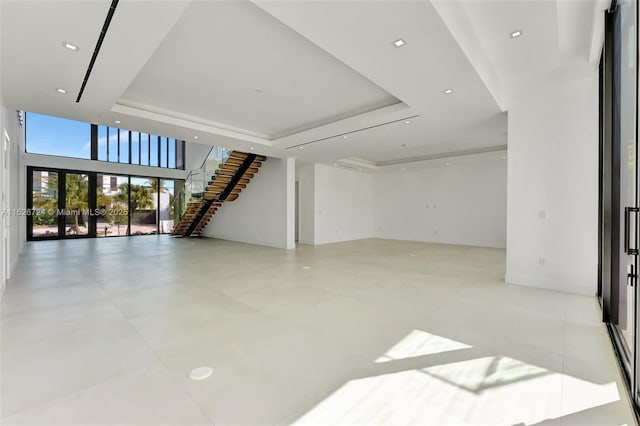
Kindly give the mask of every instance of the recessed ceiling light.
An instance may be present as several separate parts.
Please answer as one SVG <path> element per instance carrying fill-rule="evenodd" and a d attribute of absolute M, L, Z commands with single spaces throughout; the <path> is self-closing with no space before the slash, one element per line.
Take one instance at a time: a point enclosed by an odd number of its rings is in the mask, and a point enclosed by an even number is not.
<path fill-rule="evenodd" d="M 73 44 L 66 42 L 62 42 L 63 47 L 65 47 L 65 48 L 75 52 L 79 51 L 79 47 Z"/>
<path fill-rule="evenodd" d="M 193 139 L 198 139 L 198 136 L 193 136 Z"/>
<path fill-rule="evenodd" d="M 343 138 L 343 139 L 347 139 L 348 137 L 348 135 L 344 135 Z"/>
<path fill-rule="evenodd" d="M 122 122 L 119 120 L 115 120 L 114 123 L 119 124 Z"/>
<path fill-rule="evenodd" d="M 60 88 L 56 88 L 55 91 L 58 93 L 62 94 L 66 94 L 68 90 Z"/>
<path fill-rule="evenodd" d="M 299 149 L 304 149 L 304 146 L 300 146 Z"/>
<path fill-rule="evenodd" d="M 446 166 L 450 166 L 450 163 L 448 162 L 447 161 Z"/>
<path fill-rule="evenodd" d="M 394 46 L 398 48 L 404 46 L 406 43 L 406 41 L 401 38 L 397 39 L 398 40 L 393 41 Z"/>
<path fill-rule="evenodd" d="M 410 124 L 411 121 L 409 120 L 407 120 L 403 123 L 408 124 Z"/>
<path fill-rule="evenodd" d="M 250 147 L 250 151 L 251 149 L 253 152 L 254 148 L 255 147 Z"/>
<path fill-rule="evenodd" d="M 510 38 L 516 38 L 521 36 L 522 34 L 522 30 L 517 30 L 510 33 Z"/>
<path fill-rule="evenodd" d="M 446 94 L 450 94 L 454 92 L 454 90 L 452 89 L 447 89 L 443 91 Z"/>

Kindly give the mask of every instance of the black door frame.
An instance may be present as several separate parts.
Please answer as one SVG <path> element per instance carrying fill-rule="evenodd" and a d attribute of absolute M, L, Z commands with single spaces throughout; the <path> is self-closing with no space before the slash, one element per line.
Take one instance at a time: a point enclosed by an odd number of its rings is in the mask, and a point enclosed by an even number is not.
<path fill-rule="evenodd" d="M 33 166 L 27 166 L 27 207 L 28 211 L 33 212 L 33 172 L 38 171 L 53 172 L 57 173 L 58 188 L 57 201 L 57 207 L 59 211 L 66 209 L 66 174 L 82 174 L 88 176 L 88 209 L 95 212 L 96 206 L 96 173 L 69 169 L 60 169 L 47 167 Z M 32 214 L 27 214 L 27 241 L 53 240 L 66 239 L 91 238 L 96 236 L 96 220 L 94 215 L 87 215 L 87 235 L 66 235 L 66 219 L 65 215 L 58 215 L 58 234 L 54 236 L 42 237 L 33 237 L 33 218 Z"/>

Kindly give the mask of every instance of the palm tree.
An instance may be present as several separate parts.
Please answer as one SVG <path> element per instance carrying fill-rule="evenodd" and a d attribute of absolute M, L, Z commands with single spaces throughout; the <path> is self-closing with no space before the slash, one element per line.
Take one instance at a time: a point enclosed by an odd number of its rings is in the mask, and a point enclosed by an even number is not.
<path fill-rule="evenodd" d="M 129 183 L 124 183 L 119 186 L 120 192 L 114 197 L 119 201 L 126 203 L 129 192 L 130 190 L 129 205 L 130 210 L 135 211 L 140 209 L 151 208 L 154 206 L 153 188 L 147 186 L 134 184 L 129 187 Z"/>
<path fill-rule="evenodd" d="M 82 213 L 82 210 L 88 208 L 88 194 L 89 190 L 88 185 L 88 175 L 72 173 L 68 173 L 66 176 L 66 183 L 65 187 L 66 191 L 66 209 L 73 212 L 72 214 L 74 219 L 72 228 L 69 230 L 75 230 L 76 234 L 78 233 L 79 217 Z"/>
<path fill-rule="evenodd" d="M 152 191 L 156 193 L 166 192 L 167 188 L 165 187 L 164 182 L 162 179 L 152 178 L 146 180 L 145 187 L 150 187 L 154 190 Z"/>
<path fill-rule="evenodd" d="M 124 183 L 119 186 L 120 191 L 114 198 L 119 202 L 126 206 L 128 197 L 129 212 L 132 216 L 135 211 L 154 207 L 154 195 L 153 188 L 148 186 L 142 185 Z M 127 234 L 129 234 L 129 225 L 127 228 Z"/>

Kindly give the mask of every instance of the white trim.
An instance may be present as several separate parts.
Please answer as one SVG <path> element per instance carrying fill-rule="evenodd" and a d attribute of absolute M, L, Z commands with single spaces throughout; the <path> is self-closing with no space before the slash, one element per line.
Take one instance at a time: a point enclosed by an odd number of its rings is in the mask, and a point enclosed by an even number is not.
<path fill-rule="evenodd" d="M 506 249 L 506 241 L 493 241 L 471 240 L 464 240 L 441 238 L 414 238 L 406 239 L 408 238 L 387 234 L 379 234 L 372 238 L 405 241 L 423 242 L 428 243 L 445 244 L 467 246 L 482 247 L 491 248 Z"/>
<path fill-rule="evenodd" d="M 595 296 L 597 291 L 595 283 L 585 283 L 570 282 L 542 277 L 529 276 L 525 275 L 507 273 L 505 276 L 505 282 L 509 284 L 559 291 L 567 293 L 591 296 Z"/>
<path fill-rule="evenodd" d="M 216 239 L 241 243 L 270 247 L 279 249 L 283 249 L 287 250 L 286 244 L 275 244 L 260 240 L 255 240 L 245 239 L 217 234 L 213 236 L 202 233 L 201 236 L 205 238 Z"/>

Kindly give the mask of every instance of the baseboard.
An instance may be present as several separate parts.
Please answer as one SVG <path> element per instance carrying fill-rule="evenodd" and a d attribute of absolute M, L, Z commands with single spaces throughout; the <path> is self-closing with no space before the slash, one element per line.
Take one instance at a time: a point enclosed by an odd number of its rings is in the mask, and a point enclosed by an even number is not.
<path fill-rule="evenodd" d="M 363 237 L 354 238 L 346 239 L 339 239 L 335 240 L 317 241 L 313 244 L 316 245 L 321 245 L 338 243 L 345 242 L 356 241 L 374 238 L 375 237 L 369 236 L 365 236 Z"/>
<path fill-rule="evenodd" d="M 241 243 L 257 245 L 275 248 L 282 249 L 288 249 L 286 245 L 278 244 L 271 242 L 252 239 L 247 239 L 239 238 L 218 234 L 212 234 L 214 235 L 203 233 L 201 237 L 210 238 L 214 238 L 229 241 L 239 242 Z"/>
<path fill-rule="evenodd" d="M 539 288 L 564 292 L 567 293 L 594 296 L 597 290 L 594 282 L 593 284 L 587 283 L 577 284 L 574 282 L 569 282 L 565 281 L 519 274 L 505 274 L 505 281 L 509 284 L 520 285 L 528 287 Z"/>
<path fill-rule="evenodd" d="M 373 238 L 406 241 L 421 242 L 430 243 L 445 244 L 480 247 L 506 249 L 506 242 L 500 241 L 465 240 L 461 240 L 441 238 L 432 238 L 428 239 L 424 238 L 406 238 L 401 236 L 393 235 L 381 234 L 376 236 Z"/>

